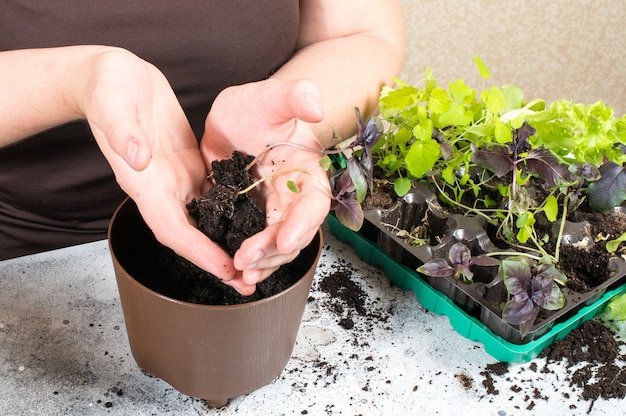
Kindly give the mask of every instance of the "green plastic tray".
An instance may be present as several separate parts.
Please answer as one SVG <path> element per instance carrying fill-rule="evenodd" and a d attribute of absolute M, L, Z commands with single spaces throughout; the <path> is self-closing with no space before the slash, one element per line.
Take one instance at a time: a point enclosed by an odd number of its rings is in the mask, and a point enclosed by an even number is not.
<path fill-rule="evenodd" d="M 472 341 L 480 342 L 484 345 L 486 352 L 500 362 L 527 362 L 538 356 L 542 350 L 557 340 L 564 338 L 568 333 L 596 315 L 604 311 L 606 305 L 614 296 L 626 292 L 626 284 L 608 291 L 599 299 L 590 305 L 583 307 L 570 318 L 562 322 L 556 323 L 550 331 L 538 338 L 525 344 L 514 344 L 493 333 L 490 329 L 477 319 L 470 316 L 456 305 L 446 296 L 431 286 L 415 271 L 401 264 L 389 256 L 374 243 L 360 234 L 349 229 L 341 224 L 333 215 L 328 215 L 327 220 L 331 232 L 339 239 L 352 245 L 359 257 L 370 264 L 382 267 L 390 281 L 403 289 L 413 291 L 419 301 L 425 308 L 434 313 L 447 316 L 453 328 L 462 336 Z"/>

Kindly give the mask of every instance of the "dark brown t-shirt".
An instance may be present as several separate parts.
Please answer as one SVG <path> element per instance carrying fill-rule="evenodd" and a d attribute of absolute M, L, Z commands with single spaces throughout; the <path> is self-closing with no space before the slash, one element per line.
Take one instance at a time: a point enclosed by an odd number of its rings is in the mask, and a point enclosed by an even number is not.
<path fill-rule="evenodd" d="M 291 57 L 294 50 L 299 24 L 298 0 L 203 0 L 113 0 L 98 2 L 63 0 L 48 2 L 36 0 L 17 1 L 0 2 L 0 51 L 82 44 L 98 44 L 124 47 L 160 68 L 172 85 L 198 138 L 202 135 L 204 119 L 216 95 L 227 86 L 265 79 Z M 114 179 L 113 173 L 98 148 L 85 122 L 76 122 L 56 128 L 7 148 L 0 149 L 0 259 L 4 259 L 104 238 L 111 215 L 124 196 Z"/>

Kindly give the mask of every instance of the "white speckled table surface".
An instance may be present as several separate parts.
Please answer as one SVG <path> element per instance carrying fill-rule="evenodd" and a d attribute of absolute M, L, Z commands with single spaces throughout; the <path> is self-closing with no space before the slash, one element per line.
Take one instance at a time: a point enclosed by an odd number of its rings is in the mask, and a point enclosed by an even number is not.
<path fill-rule="evenodd" d="M 451 327 L 447 318 L 427 312 L 417 301 L 413 294 L 391 286 L 382 271 L 359 260 L 351 247 L 336 240 L 326 229 L 324 250 L 292 358 L 279 378 L 270 384 L 246 396 L 233 399 L 224 409 L 208 409 L 204 402 L 181 394 L 164 382 L 141 371 L 134 362 L 128 344 L 112 266 L 106 241 L 102 241 L 0 262 L 0 415 L 232 415 L 449 415 L 468 414 L 501 416 L 526 414 L 619 415 L 624 414 L 624 402 L 615 399 L 590 402 L 583 400 L 577 390 L 569 386 L 565 365 L 552 364 L 548 373 L 540 371 L 546 361 L 538 358 L 531 363 L 512 364 L 504 376 L 494 376 L 498 394 L 488 393 L 483 384 L 485 365 L 496 362 L 481 346 L 458 335 Z M 318 288 L 321 279 L 348 263 L 356 281 L 367 295 L 366 302 L 371 313 L 367 316 L 353 313 L 354 328 L 344 329 L 328 295 Z"/>

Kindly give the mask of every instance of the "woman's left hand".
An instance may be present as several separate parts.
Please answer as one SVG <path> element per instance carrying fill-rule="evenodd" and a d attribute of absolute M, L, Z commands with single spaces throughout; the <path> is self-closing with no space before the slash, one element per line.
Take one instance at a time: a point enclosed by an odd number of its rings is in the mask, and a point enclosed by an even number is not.
<path fill-rule="evenodd" d="M 263 153 L 255 166 L 254 176 L 258 178 L 268 176 L 272 177 L 252 192 L 264 202 L 267 222 L 267 227 L 261 232 L 245 240 L 233 259 L 235 267 L 242 271 L 242 281 L 248 285 L 254 285 L 267 277 L 280 266 L 293 260 L 312 240 L 329 211 L 331 194 L 327 174 L 319 164 L 321 146 L 308 123 L 315 123 L 323 120 L 319 90 L 311 81 L 271 79 L 227 88 L 217 97 L 207 118 L 200 149 L 208 167 L 213 160 L 229 158 L 236 149 L 253 157 Z M 291 143 L 298 146 L 279 145 L 264 153 L 266 147 L 276 143 Z M 299 192 L 288 189 L 288 180 L 298 184 Z"/>

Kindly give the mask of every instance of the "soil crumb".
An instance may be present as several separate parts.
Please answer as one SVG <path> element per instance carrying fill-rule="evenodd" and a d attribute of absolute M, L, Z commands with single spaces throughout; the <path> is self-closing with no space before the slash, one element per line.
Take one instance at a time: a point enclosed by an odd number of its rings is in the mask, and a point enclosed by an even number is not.
<path fill-rule="evenodd" d="M 598 320 L 589 320 L 562 339 L 557 341 L 542 352 L 538 358 L 546 361 L 542 369 L 538 367 L 536 359 L 526 368 L 533 372 L 539 372 L 547 374 L 554 373 L 554 366 L 563 366 L 567 369 L 569 385 L 572 389 L 571 393 L 564 393 L 569 397 L 590 402 L 587 413 L 590 413 L 594 402 L 599 399 L 623 399 L 626 395 L 626 355 L 621 352 L 625 343 L 617 338 L 610 328 Z M 499 378 L 507 378 L 506 374 L 510 371 L 507 363 L 488 364 L 481 374 L 485 378 L 482 382 L 488 395 L 497 395 L 501 393 L 497 387 Z M 534 400 L 540 399 L 549 400 L 549 392 L 541 392 L 532 385 L 532 377 L 526 379 L 528 386 L 514 386 L 517 392 L 524 390 L 532 392 L 525 395 L 525 401 L 534 407 Z"/>
<path fill-rule="evenodd" d="M 585 363 L 572 373 L 570 385 L 581 390 L 581 397 L 587 400 L 607 399 L 614 398 L 623 399 L 626 395 L 626 368 L 624 367 L 625 355 L 620 354 L 620 346 L 625 344 L 617 340 L 611 330 L 601 322 L 594 320 L 586 321 L 579 329 L 573 331 L 562 340 L 556 342 L 544 350 L 540 357 L 546 358 L 546 366 L 544 371 L 550 371 L 549 366 L 554 363 L 560 363 L 564 361 L 567 368 L 572 368 L 578 364 Z"/>

